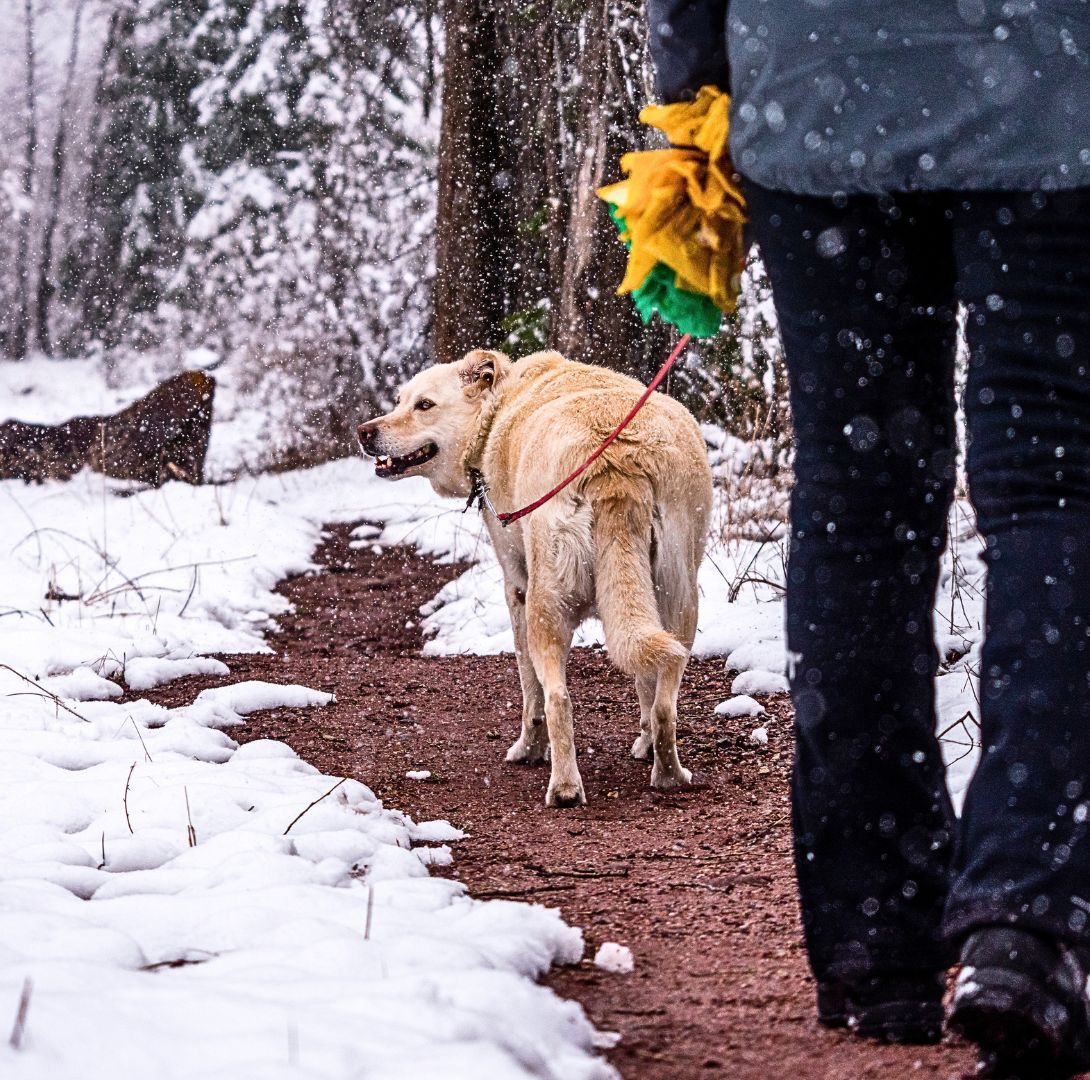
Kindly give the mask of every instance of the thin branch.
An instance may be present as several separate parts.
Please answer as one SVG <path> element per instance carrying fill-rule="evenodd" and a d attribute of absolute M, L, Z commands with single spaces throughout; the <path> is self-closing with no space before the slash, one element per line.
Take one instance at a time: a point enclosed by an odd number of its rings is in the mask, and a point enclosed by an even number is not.
<path fill-rule="evenodd" d="M 128 797 L 130 788 L 131 778 L 136 767 L 137 763 L 134 761 L 131 766 L 126 780 L 123 797 L 123 805 L 125 818 L 130 834 L 134 834 L 129 813 L 128 802 Z"/>
<path fill-rule="evenodd" d="M 252 560 L 255 556 L 249 555 L 215 560 L 209 560 L 160 568 L 136 575 L 130 578 L 122 575 L 125 579 L 123 584 L 93 592 L 82 600 L 86 604 L 95 603 L 130 588 L 134 590 L 143 598 L 139 588 L 135 583 L 150 576 L 188 569 L 195 569 L 207 566 L 221 566 L 239 562 Z M 158 586 L 149 586 L 162 591 L 181 591 L 176 589 Z M 111 569 L 120 574 L 115 566 Z"/>
<path fill-rule="evenodd" d="M 189 847 L 193 847 L 197 846 L 197 835 L 192 820 L 188 795 L 188 790 L 186 786 L 183 787 L 187 817 L 187 838 Z"/>
<path fill-rule="evenodd" d="M 24 981 L 11 1034 L 9 1040 L 9 1046 L 16 1051 L 21 1048 L 25 1032 L 26 1023 L 33 986 L 32 981 L 28 976 Z"/>
<path fill-rule="evenodd" d="M 592 869 L 574 868 L 569 870 L 553 869 L 536 863 L 527 863 L 526 868 L 544 877 L 567 877 L 581 879 L 625 878 L 629 876 L 629 868 L 625 867 L 615 871 L 597 871 Z"/>
<path fill-rule="evenodd" d="M 178 614 L 179 619 L 183 616 L 191 601 L 195 592 L 197 586 L 199 573 L 199 568 L 194 565 L 193 572 L 193 578 L 189 592 Z"/>
<path fill-rule="evenodd" d="M 88 719 L 64 703 L 59 696 L 46 689 L 34 680 L 29 678 L 9 665 L 0 662 L 0 668 L 8 671 L 35 689 L 33 696 L 45 697 L 51 699 L 57 707 L 62 709 L 86 723 L 91 723 Z M 11 697 L 24 695 L 12 693 L 5 696 Z"/>
<path fill-rule="evenodd" d="M 153 760 L 148 750 L 139 727 L 132 716 L 129 716 L 129 721 L 132 725 L 143 748 L 147 762 L 152 762 Z"/>
<path fill-rule="evenodd" d="M 305 807 L 289 824 L 282 835 L 287 835 L 295 824 L 311 809 L 330 795 L 346 782 L 347 777 L 340 780 L 327 791 Z"/>

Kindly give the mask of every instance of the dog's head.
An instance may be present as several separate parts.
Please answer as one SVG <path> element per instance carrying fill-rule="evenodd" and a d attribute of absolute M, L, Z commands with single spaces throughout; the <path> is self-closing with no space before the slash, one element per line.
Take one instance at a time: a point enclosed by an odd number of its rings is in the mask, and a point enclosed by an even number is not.
<path fill-rule="evenodd" d="M 458 362 L 437 364 L 416 375 L 399 391 L 395 410 L 358 426 L 358 438 L 364 453 L 375 459 L 377 476 L 393 480 L 408 475 L 420 475 L 429 479 L 439 495 L 467 495 L 466 458 L 479 429 L 482 413 L 495 399 L 496 389 L 511 370 L 511 361 L 503 353 L 475 349 Z"/>

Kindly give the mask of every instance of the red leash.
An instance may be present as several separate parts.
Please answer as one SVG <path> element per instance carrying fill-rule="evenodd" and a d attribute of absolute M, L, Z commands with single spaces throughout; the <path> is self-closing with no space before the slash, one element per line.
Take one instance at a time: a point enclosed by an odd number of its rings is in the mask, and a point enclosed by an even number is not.
<path fill-rule="evenodd" d="M 584 463 L 550 491 L 534 502 L 516 511 L 508 513 L 497 512 L 490 502 L 483 476 L 474 469 L 472 473 L 474 487 L 466 508 L 476 501 L 480 507 L 487 506 L 504 527 L 536 510 L 553 498 L 583 473 L 612 444 L 640 410 L 665 378 L 692 338 L 689 334 L 684 334 L 678 342 L 659 371 L 629 413 Z"/>

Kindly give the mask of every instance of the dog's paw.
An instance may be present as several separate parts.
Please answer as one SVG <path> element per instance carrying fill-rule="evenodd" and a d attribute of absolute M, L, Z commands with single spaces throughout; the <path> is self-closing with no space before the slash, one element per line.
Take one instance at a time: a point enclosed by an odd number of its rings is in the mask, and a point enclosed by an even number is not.
<path fill-rule="evenodd" d="M 653 754 L 653 747 L 652 738 L 649 733 L 641 733 L 632 744 L 631 755 L 635 760 L 649 760 Z"/>
<path fill-rule="evenodd" d="M 548 744 L 536 744 L 528 740 L 523 735 L 509 748 L 506 754 L 506 761 L 512 763 L 532 765 L 544 763 L 547 759 Z"/>
<path fill-rule="evenodd" d="M 585 805 L 587 801 L 581 780 L 573 782 L 550 782 L 545 801 L 546 806 L 556 808 L 571 808 Z"/>
<path fill-rule="evenodd" d="M 652 770 L 651 779 L 651 786 L 658 790 L 668 790 L 687 787 L 692 784 L 692 773 L 689 769 L 679 766 L 676 771 L 668 771 L 659 767 L 657 762 Z"/>

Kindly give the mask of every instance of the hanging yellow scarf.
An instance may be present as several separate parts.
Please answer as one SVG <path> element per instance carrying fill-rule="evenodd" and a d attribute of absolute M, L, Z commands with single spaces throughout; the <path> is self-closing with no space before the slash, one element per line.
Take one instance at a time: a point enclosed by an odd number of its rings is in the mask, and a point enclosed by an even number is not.
<path fill-rule="evenodd" d="M 673 146 L 667 149 L 628 153 L 620 161 L 626 179 L 598 190 L 598 195 L 608 202 L 629 250 L 628 268 L 618 293 L 632 293 L 646 321 L 654 309 L 684 331 L 708 337 L 718 331 L 718 313 L 734 311 L 746 255 L 742 236 L 746 215 L 744 198 L 734 176 L 728 152 L 729 96 L 714 87 L 704 86 L 693 101 L 645 107 L 639 120 L 664 132 Z M 678 314 L 686 326 L 670 315 Z"/>

